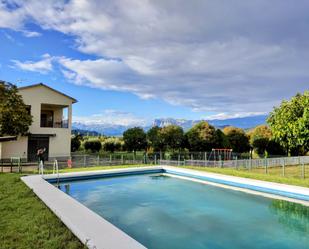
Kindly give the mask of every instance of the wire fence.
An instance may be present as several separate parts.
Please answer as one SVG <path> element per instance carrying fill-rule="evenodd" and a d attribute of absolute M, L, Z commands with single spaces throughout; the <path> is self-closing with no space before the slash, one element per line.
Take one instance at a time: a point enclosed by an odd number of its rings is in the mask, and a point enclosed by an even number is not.
<path fill-rule="evenodd" d="M 272 158 L 252 159 L 230 160 L 220 160 L 216 161 L 204 160 L 160 160 L 159 163 L 160 165 L 179 166 L 179 167 L 184 166 L 209 167 L 216 168 L 227 168 L 239 170 L 245 170 L 254 172 L 259 173 L 263 173 L 273 175 L 280 175 L 286 177 L 292 177 L 304 179 L 309 177 L 309 156 L 301 156 L 297 157 L 290 157 Z"/>
<path fill-rule="evenodd" d="M 44 169 L 52 169 L 55 158 L 58 162 L 59 169 L 71 167 L 75 168 L 101 166 L 137 165 L 156 165 L 185 166 L 220 168 L 227 168 L 239 170 L 243 170 L 272 175 L 278 175 L 286 177 L 291 177 L 305 179 L 305 178 L 309 179 L 309 156 L 293 157 L 276 157 L 272 158 L 246 159 L 240 159 L 236 156 L 230 158 L 234 160 L 209 160 L 210 158 L 208 152 L 169 153 L 119 153 L 81 154 L 75 153 L 70 156 L 59 156 L 49 157 L 49 159 L 44 165 Z M 0 161 L 0 172 L 15 172 L 38 171 L 38 162 L 29 162 L 25 159 L 19 158 L 12 158 Z"/>

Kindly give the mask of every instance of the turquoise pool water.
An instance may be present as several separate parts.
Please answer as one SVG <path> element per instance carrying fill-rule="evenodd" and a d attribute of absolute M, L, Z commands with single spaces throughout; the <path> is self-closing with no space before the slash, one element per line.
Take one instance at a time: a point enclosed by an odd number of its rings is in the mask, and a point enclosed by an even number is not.
<path fill-rule="evenodd" d="M 60 189 L 100 215 L 150 249 L 239 249 L 245 248 L 290 249 L 309 249 L 309 208 L 301 205 L 283 201 L 270 199 L 241 192 L 165 176 L 161 174 L 126 176 L 66 182 L 61 184 Z"/>

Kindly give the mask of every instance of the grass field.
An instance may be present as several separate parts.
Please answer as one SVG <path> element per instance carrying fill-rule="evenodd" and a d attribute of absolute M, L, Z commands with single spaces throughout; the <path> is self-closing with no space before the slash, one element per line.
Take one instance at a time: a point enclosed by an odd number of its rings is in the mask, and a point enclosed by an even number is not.
<path fill-rule="evenodd" d="M 3 249 L 74 249 L 86 248 L 83 245 L 65 226 L 35 195 L 20 179 L 20 174 L 0 174 L 0 248 Z"/>
<path fill-rule="evenodd" d="M 282 176 L 280 169 L 277 168 L 269 169 L 267 174 L 265 174 L 265 169 L 254 169 L 251 171 L 239 169 L 239 170 L 227 168 L 215 168 L 205 167 L 189 166 L 185 166 L 185 168 L 188 168 L 203 171 L 216 173 L 236 176 L 241 177 L 254 179 L 280 183 L 300 186 L 309 187 L 309 178 L 301 179 L 298 174 L 299 169 L 293 166 L 291 167 L 286 167 L 286 176 Z M 291 173 L 288 176 L 287 172 Z M 309 170 L 306 171 L 309 172 Z"/>
<path fill-rule="evenodd" d="M 13 173 L 0 173 L 0 249 L 42 249 L 65 249 L 86 248 L 82 244 L 62 223 L 35 195 L 20 179 L 21 174 Z M 216 168 L 194 167 L 186 166 L 185 168 L 236 176 L 288 184 L 309 187 L 309 179 L 298 179 L 291 177 L 284 177 L 277 175 L 272 175 L 277 173 L 276 172 L 265 174 L 264 171 L 249 171 L 221 168 Z M 122 165 L 120 166 L 102 166 L 82 168 L 66 169 L 61 169 L 60 172 L 69 172 L 80 171 L 99 170 L 143 166 L 147 165 Z"/>
<path fill-rule="evenodd" d="M 290 166 L 285 168 L 285 176 L 282 176 L 282 168 L 278 167 L 273 168 L 269 168 L 267 174 L 265 173 L 265 169 L 261 168 L 257 169 L 253 169 L 250 171 L 242 169 L 218 168 L 209 167 L 187 166 L 180 166 L 183 168 L 187 168 L 204 171 L 217 173 L 230 175 L 261 180 L 281 183 L 302 186 L 309 187 L 309 165 L 306 166 L 306 171 L 308 174 L 306 178 L 304 179 L 301 178 L 301 171 L 300 167 L 296 166 Z M 68 168 L 58 170 L 60 173 L 71 172 L 89 171 L 96 170 L 112 169 L 119 168 L 138 167 L 151 166 L 149 165 L 121 165 L 117 166 L 101 166 L 85 167 L 68 169 Z M 48 169 L 47 173 L 52 173 L 52 171 Z"/>

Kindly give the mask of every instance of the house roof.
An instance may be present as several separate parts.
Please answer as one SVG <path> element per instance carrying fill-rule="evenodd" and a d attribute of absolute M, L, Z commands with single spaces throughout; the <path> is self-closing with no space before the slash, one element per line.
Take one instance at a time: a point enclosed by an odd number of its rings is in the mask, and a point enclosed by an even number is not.
<path fill-rule="evenodd" d="M 25 89 L 37 87 L 42 86 L 48 88 L 48 89 L 53 91 L 66 97 L 71 99 L 73 102 L 74 103 L 79 102 L 74 98 L 69 96 L 55 89 L 50 87 L 45 84 L 41 83 L 37 83 L 37 84 L 30 85 L 22 87 L 17 88 L 21 90 Z"/>
<path fill-rule="evenodd" d="M 17 136 L 3 136 L 1 137 L 0 138 L 0 142 L 4 142 L 8 141 L 17 140 Z"/>

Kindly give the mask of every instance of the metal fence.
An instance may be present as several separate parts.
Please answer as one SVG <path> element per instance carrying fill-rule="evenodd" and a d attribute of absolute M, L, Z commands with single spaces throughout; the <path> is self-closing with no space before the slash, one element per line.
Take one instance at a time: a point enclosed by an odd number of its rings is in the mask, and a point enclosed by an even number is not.
<path fill-rule="evenodd" d="M 49 157 L 48 161 L 44 162 L 44 169 L 52 169 L 54 161 L 57 160 L 59 169 L 67 168 L 70 166 L 73 168 L 103 166 L 131 165 L 150 164 L 156 164 L 159 162 L 156 158 L 144 156 L 135 156 L 123 154 L 122 155 L 104 154 L 106 155 L 94 154 L 72 154 L 70 157 L 66 156 L 57 156 Z M 4 159 L 0 160 L 0 172 L 16 172 L 37 171 L 38 169 L 39 162 L 29 162 L 23 158 L 14 158 L 14 160 L 10 159 Z"/>
<path fill-rule="evenodd" d="M 225 161 L 221 160 L 217 161 L 201 160 L 159 160 L 159 165 L 182 166 L 211 167 L 224 168 L 228 168 L 240 170 L 246 170 L 255 172 L 260 173 L 264 173 L 272 175 L 278 175 L 295 177 L 304 178 L 309 178 L 309 156 L 301 156 L 297 157 L 289 157 L 271 158 L 253 159 L 231 160 L 227 160 Z"/>
<path fill-rule="evenodd" d="M 238 157 L 234 157 L 233 160 L 208 160 L 207 153 L 203 153 L 188 153 L 184 154 L 176 153 L 172 154 L 164 153 L 127 153 L 93 154 L 79 154 L 75 153 L 70 156 L 72 157 L 62 156 L 50 157 L 48 162 L 45 162 L 44 169 L 52 169 L 54 160 L 57 159 L 58 163 L 60 169 L 69 167 L 68 160 L 70 160 L 71 166 L 74 168 L 84 167 L 103 166 L 132 165 L 138 165 L 142 164 L 149 165 L 187 166 L 227 168 L 250 171 L 258 173 L 265 173 L 271 175 L 278 175 L 297 178 L 309 178 L 309 156 L 295 157 L 281 157 L 271 158 L 249 159 L 238 159 Z M 36 171 L 38 168 L 38 162 L 28 162 L 24 159 L 13 158 L 0 161 L 0 172 L 11 172 Z M 203 160 L 198 159 L 203 157 Z"/>

